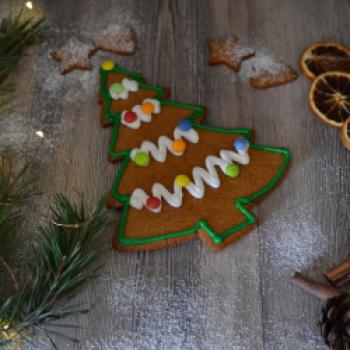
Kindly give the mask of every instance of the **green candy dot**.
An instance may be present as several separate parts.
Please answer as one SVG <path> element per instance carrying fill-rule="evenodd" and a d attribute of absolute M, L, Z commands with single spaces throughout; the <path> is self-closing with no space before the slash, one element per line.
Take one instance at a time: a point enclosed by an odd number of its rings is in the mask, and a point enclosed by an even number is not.
<path fill-rule="evenodd" d="M 122 84 L 120 83 L 115 83 L 111 85 L 110 90 L 112 93 L 116 93 L 119 94 L 123 92 L 124 90 L 124 88 Z"/>
<path fill-rule="evenodd" d="M 143 167 L 144 167 L 148 166 L 150 161 L 150 155 L 144 152 L 138 152 L 135 157 L 134 162 L 135 160 L 136 165 Z"/>
<path fill-rule="evenodd" d="M 225 174 L 230 177 L 233 178 L 237 177 L 239 175 L 240 171 L 239 167 L 235 164 L 228 164 L 226 168 Z"/>

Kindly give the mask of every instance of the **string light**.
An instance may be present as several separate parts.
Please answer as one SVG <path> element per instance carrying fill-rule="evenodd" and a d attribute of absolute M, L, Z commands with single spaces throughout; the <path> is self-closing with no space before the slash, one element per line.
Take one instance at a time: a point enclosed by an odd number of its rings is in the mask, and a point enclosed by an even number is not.
<path fill-rule="evenodd" d="M 32 10 L 33 9 L 33 5 L 32 1 L 27 1 L 25 5 L 28 9 Z"/>
<path fill-rule="evenodd" d="M 36 135 L 42 139 L 43 139 L 43 142 L 45 142 L 56 151 L 59 157 L 65 162 L 70 165 L 71 165 L 71 161 L 67 158 L 59 147 L 51 142 L 47 137 L 42 130 L 34 130 Z"/>
<path fill-rule="evenodd" d="M 44 131 L 38 130 L 34 133 L 41 138 L 44 138 L 45 136 L 43 132 Z"/>

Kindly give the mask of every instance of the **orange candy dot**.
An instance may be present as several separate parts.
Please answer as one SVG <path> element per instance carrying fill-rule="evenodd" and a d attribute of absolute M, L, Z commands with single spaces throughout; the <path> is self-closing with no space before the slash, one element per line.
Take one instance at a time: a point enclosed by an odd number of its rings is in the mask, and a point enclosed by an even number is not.
<path fill-rule="evenodd" d="M 181 139 L 177 139 L 172 142 L 172 148 L 175 152 L 179 153 L 183 153 L 184 152 L 186 147 L 186 143 Z"/>
<path fill-rule="evenodd" d="M 144 102 L 146 103 L 143 103 L 141 108 L 142 108 L 143 113 L 148 114 L 152 114 L 154 111 L 154 106 L 153 104 L 149 102 Z"/>

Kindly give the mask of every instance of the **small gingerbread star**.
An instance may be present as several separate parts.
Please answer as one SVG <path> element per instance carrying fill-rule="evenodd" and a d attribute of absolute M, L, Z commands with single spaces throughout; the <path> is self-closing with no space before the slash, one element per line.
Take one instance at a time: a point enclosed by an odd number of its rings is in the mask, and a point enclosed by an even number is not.
<path fill-rule="evenodd" d="M 83 43 L 74 37 L 72 37 L 62 48 L 51 51 L 51 56 L 60 63 L 60 68 L 61 74 L 65 74 L 69 72 L 74 69 L 89 70 L 92 68 L 89 58 L 89 54 L 91 51 L 91 47 Z"/>
<path fill-rule="evenodd" d="M 94 40 L 95 50 L 99 49 L 107 51 L 118 54 L 130 55 L 130 54 L 134 53 L 136 44 L 136 37 L 133 29 L 129 26 L 116 24 L 117 25 L 111 25 L 94 36 Z"/>
<path fill-rule="evenodd" d="M 216 64 L 224 64 L 228 66 L 238 73 L 242 60 L 249 58 L 255 55 L 255 51 L 248 47 L 241 46 L 237 37 L 232 35 L 228 37 L 223 41 L 211 40 L 208 41 L 208 45 L 210 52 L 209 64 L 215 65 Z"/>

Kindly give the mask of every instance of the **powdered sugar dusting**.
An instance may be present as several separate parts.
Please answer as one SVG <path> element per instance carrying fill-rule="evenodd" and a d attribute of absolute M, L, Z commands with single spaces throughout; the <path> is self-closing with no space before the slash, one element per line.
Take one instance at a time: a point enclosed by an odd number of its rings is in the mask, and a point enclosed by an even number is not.
<path fill-rule="evenodd" d="M 240 44 L 238 38 L 234 36 L 230 36 L 225 40 L 223 45 L 222 48 L 222 52 L 223 58 L 227 58 L 233 61 L 234 63 L 239 64 L 243 58 L 254 54 L 255 50 L 249 47 L 244 46 Z"/>
<path fill-rule="evenodd" d="M 321 264 L 320 260 L 325 254 L 329 246 L 329 242 L 327 237 L 322 230 L 320 224 L 313 217 L 310 212 L 310 208 L 305 205 L 300 205 L 292 211 L 285 211 L 281 221 L 281 213 L 274 213 L 266 224 L 270 231 L 274 227 L 273 234 L 267 234 L 265 243 L 267 251 L 274 252 L 269 257 L 269 262 L 273 267 L 273 273 L 277 273 L 281 277 L 292 275 L 293 272 L 297 270 L 303 271 L 311 266 L 315 267 L 315 263 Z M 318 265 L 319 268 L 323 267 Z"/>
<path fill-rule="evenodd" d="M 195 280 L 172 279 L 170 288 L 166 276 L 162 278 L 148 278 L 135 281 L 131 276 L 118 279 L 107 291 L 107 305 L 113 305 L 113 309 L 117 310 L 118 317 L 113 328 L 113 334 L 102 334 L 92 337 L 87 336 L 82 342 L 81 347 L 87 350 L 99 349 L 103 350 L 112 349 L 145 349 L 150 350 L 165 349 L 169 350 L 183 349 L 187 350 L 202 349 L 214 349 L 219 344 L 225 344 L 227 349 L 247 349 L 254 348 L 255 338 L 239 318 L 232 318 L 229 313 L 222 313 L 226 309 L 230 309 L 231 298 L 224 296 L 219 306 L 216 302 L 216 295 L 211 295 Z M 223 282 L 218 288 L 224 290 L 229 287 Z M 219 325 L 215 320 L 220 320 Z M 100 297 L 105 298 L 105 294 Z"/>
<path fill-rule="evenodd" d="M 38 157 L 42 160 L 50 160 L 52 155 L 50 151 L 54 151 L 61 141 L 61 134 L 69 132 L 74 128 L 83 116 L 77 113 L 74 120 L 61 113 L 61 109 L 76 110 L 79 106 L 76 101 L 80 102 L 95 99 L 98 86 L 98 67 L 95 67 L 93 72 L 81 71 L 76 71 L 62 77 L 57 67 L 57 63 L 50 58 L 48 44 L 44 43 L 41 47 L 31 51 L 19 64 L 17 74 L 13 76 L 17 89 L 13 96 L 12 101 L 0 112 L 0 151 L 4 151 L 21 154 L 25 154 L 29 157 Z M 48 137 L 44 140 L 34 133 L 39 129 Z M 44 157 L 38 151 L 49 154 Z M 24 89 L 27 94 L 21 94 Z M 56 108 L 52 109 L 53 104 Z"/>
<path fill-rule="evenodd" d="M 112 51 L 116 53 L 133 53 L 135 49 L 135 38 L 133 30 L 130 26 L 121 25 L 117 24 L 114 24 L 109 26 L 105 29 L 101 31 L 94 36 L 94 43 L 96 47 L 101 49 L 108 50 Z"/>
<path fill-rule="evenodd" d="M 89 55 L 92 49 L 91 47 L 83 43 L 76 38 L 72 36 L 68 41 L 62 48 L 58 49 L 52 51 L 52 57 L 60 62 L 60 67 L 61 73 L 67 73 L 74 69 L 91 69 L 92 66 L 90 62 Z"/>

